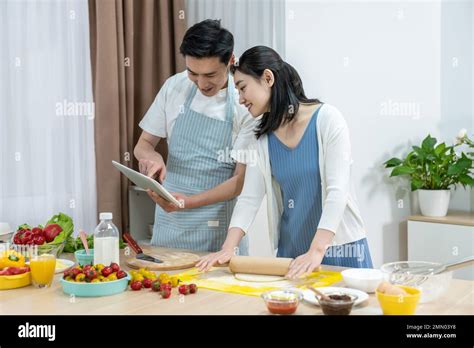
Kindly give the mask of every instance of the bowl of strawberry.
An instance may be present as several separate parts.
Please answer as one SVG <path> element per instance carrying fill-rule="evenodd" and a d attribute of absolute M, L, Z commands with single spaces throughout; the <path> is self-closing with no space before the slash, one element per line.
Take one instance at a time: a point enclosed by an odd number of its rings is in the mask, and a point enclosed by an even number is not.
<path fill-rule="evenodd" d="M 0 270 L 0 290 L 14 289 L 30 285 L 31 283 L 31 275 L 29 266 L 24 266 L 22 267 L 6 267 Z"/>
<path fill-rule="evenodd" d="M 93 264 L 79 265 L 71 268 L 64 271 L 63 277 L 61 280 L 63 291 L 68 294 L 83 297 L 94 297 L 114 295 L 125 291 L 131 278 L 129 274 L 120 268 L 120 266 L 116 263 L 112 263 L 107 266 L 101 264 L 91 265 Z"/>
<path fill-rule="evenodd" d="M 12 237 L 12 242 L 16 250 L 21 250 L 36 246 L 38 249 L 39 254 L 53 254 L 58 258 L 62 252 L 66 244 L 67 239 L 73 234 L 73 223 L 72 218 L 63 213 L 59 213 L 47 221 L 45 225 L 39 225 L 35 227 L 25 224 L 20 225 Z"/>
<path fill-rule="evenodd" d="M 31 275 L 29 266 L 26 265 L 24 256 L 16 251 L 14 250 L 5 250 L 0 252 L 0 288 L 1 290 L 18 288 L 29 285 L 31 282 Z"/>

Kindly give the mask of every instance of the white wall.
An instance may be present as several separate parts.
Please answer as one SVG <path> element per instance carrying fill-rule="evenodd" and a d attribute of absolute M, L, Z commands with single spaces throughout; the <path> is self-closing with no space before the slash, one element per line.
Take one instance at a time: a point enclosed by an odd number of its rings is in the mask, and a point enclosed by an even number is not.
<path fill-rule="evenodd" d="M 388 178 L 381 164 L 390 157 L 405 155 L 411 144 L 419 142 L 429 133 L 450 143 L 460 128 L 469 127 L 472 114 L 469 86 L 472 66 L 467 68 L 464 59 L 472 63 L 472 32 L 471 28 L 472 16 L 446 17 L 442 15 L 443 4 L 436 2 L 405 2 L 305 1 L 287 0 L 286 59 L 300 72 L 308 95 L 337 106 L 344 114 L 350 128 L 354 159 L 353 172 L 360 206 L 366 225 L 368 238 L 375 267 L 385 262 L 406 259 L 406 219 L 412 210 L 413 200 L 406 184 Z M 449 56 L 459 56 L 464 62 L 462 69 L 470 73 L 461 83 L 455 74 L 445 64 Z M 454 194 L 452 208 L 469 210 L 469 193 L 458 191 Z M 472 14 L 470 2 L 462 2 L 459 8 L 449 8 L 450 14 L 461 15 L 467 7 Z M 460 35 L 460 31 L 468 28 L 467 33 Z M 449 80 L 451 85 L 442 86 Z M 459 41 L 452 44 L 448 40 Z"/>
<path fill-rule="evenodd" d="M 460 128 L 465 128 L 469 130 L 469 134 L 474 134 L 474 111 L 472 97 L 474 92 L 473 79 L 474 60 L 473 49 L 474 38 L 472 30 L 474 4 L 470 1 L 444 1 L 441 5 L 441 34 L 440 38 L 441 46 L 441 110 L 442 116 L 439 126 L 442 138 L 451 142 L 453 137 L 457 134 Z M 471 191 L 458 187 L 453 193 L 451 208 L 469 211 L 471 207 L 469 198 Z"/>
<path fill-rule="evenodd" d="M 471 129 L 473 134 L 474 132 L 474 5 L 472 6 L 471 7 L 471 40 L 472 70 L 471 79 L 472 83 L 471 84 L 472 89 L 471 92 L 472 95 L 471 100 L 471 111 L 472 109 L 471 118 Z M 471 212 L 474 212 L 474 189 L 471 189 Z"/>
<path fill-rule="evenodd" d="M 233 0 L 225 3 L 218 0 L 187 0 L 189 26 L 205 18 L 222 18 L 222 23 L 234 33 L 237 55 L 258 43 L 273 47 L 300 72 L 308 95 L 319 98 L 338 107 L 346 117 L 352 136 L 355 182 L 375 266 L 379 266 L 384 262 L 406 259 L 406 217 L 417 210 L 416 197 L 409 192 L 406 183 L 389 179 L 381 164 L 389 157 L 406 155 L 410 145 L 420 141 L 429 133 L 450 143 L 460 128 L 470 128 L 470 134 L 474 132 L 473 106 L 474 100 L 474 67 L 473 28 L 474 8 L 470 0 L 444 2 L 370 1 L 319 1 L 285 0 L 285 12 L 280 11 L 280 4 L 261 0 Z M 263 203 L 250 232 L 250 252 L 254 255 L 270 255 L 265 207 Z M 469 192 L 459 189 L 454 192 L 451 208 L 469 211 Z M 407 113 L 397 112 L 396 107 L 408 107 Z M 474 192 L 471 192 L 471 208 L 474 212 Z M 457 57 L 457 66 L 453 67 L 453 57 Z M 281 37 L 282 27 L 286 35 Z M 284 22 L 280 16 L 286 16 Z"/>

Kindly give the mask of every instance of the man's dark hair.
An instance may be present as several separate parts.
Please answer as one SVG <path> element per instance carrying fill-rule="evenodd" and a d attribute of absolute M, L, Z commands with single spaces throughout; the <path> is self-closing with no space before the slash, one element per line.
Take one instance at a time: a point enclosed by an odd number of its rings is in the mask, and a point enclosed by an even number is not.
<path fill-rule="evenodd" d="M 234 44 L 234 39 L 232 34 L 226 29 L 221 26 L 220 20 L 214 20 L 208 19 L 191 26 L 186 32 L 180 47 L 180 53 L 184 56 L 188 55 L 189 56 L 198 58 L 213 57 L 219 57 L 221 62 L 227 65 L 233 52 Z"/>

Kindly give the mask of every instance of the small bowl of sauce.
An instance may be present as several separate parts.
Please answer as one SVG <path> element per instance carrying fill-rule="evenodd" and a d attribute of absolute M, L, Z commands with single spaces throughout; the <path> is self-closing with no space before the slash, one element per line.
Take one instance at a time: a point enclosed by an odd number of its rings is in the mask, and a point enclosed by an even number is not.
<path fill-rule="evenodd" d="M 274 290 L 265 292 L 261 295 L 269 311 L 274 314 L 286 315 L 295 313 L 299 304 L 303 297 L 301 293 L 295 290 L 286 289 L 288 290 Z"/>
<path fill-rule="evenodd" d="M 358 297 L 356 295 L 341 293 L 328 293 L 324 295 L 330 298 L 327 300 L 319 297 L 318 299 L 322 310 L 325 315 L 349 315 L 351 311 L 354 304 Z"/>

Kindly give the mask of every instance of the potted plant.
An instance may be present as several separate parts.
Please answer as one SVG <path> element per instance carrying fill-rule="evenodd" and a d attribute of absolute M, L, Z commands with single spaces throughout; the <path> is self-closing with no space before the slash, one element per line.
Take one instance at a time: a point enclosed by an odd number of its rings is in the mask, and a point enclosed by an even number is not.
<path fill-rule="evenodd" d="M 460 184 L 465 188 L 467 186 L 474 187 L 473 168 L 473 160 L 464 153 L 456 154 L 455 148 L 463 144 L 465 140 L 456 142 L 453 146 L 447 146 L 444 142 L 437 144 L 437 139 L 428 135 L 422 142 L 421 146 L 413 146 L 411 152 L 407 154 L 405 158 L 401 159 L 394 157 L 384 163 L 385 168 L 393 168 L 390 175 L 391 177 L 398 176 L 408 176 L 410 179 L 412 191 L 418 190 L 420 209 L 422 214 L 426 216 L 445 216 L 448 210 L 450 197 L 450 188 Z M 467 139 L 466 135 L 463 139 Z"/>

